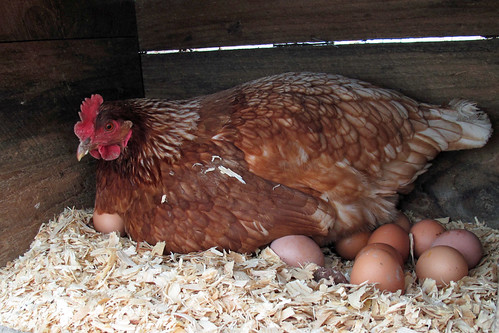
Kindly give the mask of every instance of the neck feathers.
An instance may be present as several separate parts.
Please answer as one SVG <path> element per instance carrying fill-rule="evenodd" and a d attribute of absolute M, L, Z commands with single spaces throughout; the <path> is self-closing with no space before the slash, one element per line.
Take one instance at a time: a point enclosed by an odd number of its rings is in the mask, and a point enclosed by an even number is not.
<path fill-rule="evenodd" d="M 133 124 L 132 136 L 127 147 L 120 158 L 116 161 L 120 175 L 130 178 L 132 182 L 158 182 L 161 177 L 161 165 L 165 163 L 171 164 L 180 158 L 182 145 L 189 141 L 196 140 L 197 123 L 199 119 L 199 103 L 195 100 L 184 102 L 170 102 L 159 100 L 138 99 L 131 101 L 132 110 L 136 115 L 137 124 Z"/>

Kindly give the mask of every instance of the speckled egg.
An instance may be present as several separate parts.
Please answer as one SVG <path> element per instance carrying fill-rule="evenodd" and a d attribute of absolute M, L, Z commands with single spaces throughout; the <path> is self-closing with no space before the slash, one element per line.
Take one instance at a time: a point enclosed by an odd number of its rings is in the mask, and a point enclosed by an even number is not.
<path fill-rule="evenodd" d="M 385 243 L 371 243 L 369 244 L 368 244 L 358 252 L 356 258 L 360 256 L 365 252 L 371 249 L 376 248 L 384 250 L 388 252 L 394 256 L 397 260 L 397 261 L 402 267 L 404 265 L 404 261 L 399 251 L 398 251 L 393 247 L 392 246 Z"/>
<path fill-rule="evenodd" d="M 468 266 L 464 258 L 459 251 L 451 247 L 439 245 L 430 248 L 421 254 L 416 264 L 415 270 L 418 278 L 421 281 L 427 278 L 435 279 L 437 286 L 444 286 L 450 283 L 450 281 L 457 281 L 468 274 Z"/>
<path fill-rule="evenodd" d="M 368 244 L 373 243 L 384 243 L 390 245 L 400 252 L 402 256 L 404 262 L 408 259 L 410 251 L 410 242 L 408 233 L 404 229 L 398 225 L 393 223 L 389 223 L 391 224 L 386 224 L 379 227 L 373 232 L 368 241 Z"/>
<path fill-rule="evenodd" d="M 432 246 L 433 243 L 438 236 L 446 230 L 438 221 L 430 219 L 425 219 L 418 222 L 412 226 L 410 232 L 413 236 L 414 242 L 414 253 L 415 257 L 419 257 L 422 253 Z"/>
<path fill-rule="evenodd" d="M 355 260 L 350 276 L 350 282 L 353 284 L 359 284 L 364 282 L 375 283 L 378 289 L 394 292 L 400 289 L 404 294 L 405 288 L 405 279 L 404 272 L 399 262 L 390 252 L 380 248 L 371 248 L 359 254 Z"/>

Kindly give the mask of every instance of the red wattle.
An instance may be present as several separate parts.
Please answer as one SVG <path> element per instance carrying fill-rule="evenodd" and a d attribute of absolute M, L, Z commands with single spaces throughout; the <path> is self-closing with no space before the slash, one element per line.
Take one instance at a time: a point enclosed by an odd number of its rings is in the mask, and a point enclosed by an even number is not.
<path fill-rule="evenodd" d="M 107 146 L 102 146 L 98 148 L 99 152 L 101 156 L 104 160 L 113 160 L 119 157 L 119 156 L 121 152 L 121 147 L 118 145 L 111 145 Z"/>

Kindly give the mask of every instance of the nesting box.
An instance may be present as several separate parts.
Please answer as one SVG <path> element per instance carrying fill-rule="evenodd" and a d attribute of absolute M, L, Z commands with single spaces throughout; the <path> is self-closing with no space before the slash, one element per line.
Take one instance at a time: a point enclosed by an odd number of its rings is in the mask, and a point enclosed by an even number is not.
<path fill-rule="evenodd" d="M 95 191 L 95 163 L 89 158 L 78 163 L 75 155 L 78 141 L 73 132 L 81 99 L 98 92 L 107 100 L 139 97 L 181 99 L 215 92 L 263 76 L 292 71 L 337 73 L 399 91 L 419 101 L 441 104 L 458 97 L 473 101 L 488 114 L 497 134 L 499 119 L 499 39 L 499 14 L 496 1 L 400 1 L 387 3 L 382 1 L 349 2 L 343 1 L 156 1 L 150 0 L 74 1 L 27 0 L 22 2 L 0 1 L 0 99 L 0 165 L 0 265 L 4 265 L 26 251 L 43 223 L 62 212 L 65 207 L 92 208 Z M 496 133 L 483 149 L 443 153 L 435 159 L 431 168 L 417 180 L 415 191 L 401 199 L 400 209 L 411 211 L 416 217 L 444 217 L 471 222 L 479 221 L 496 230 L 499 226 L 499 196 L 498 137 Z M 366 40 L 440 37 L 444 36 L 483 36 L 482 40 L 370 43 Z M 215 252 L 207 255 L 209 262 L 223 260 L 252 267 L 245 256 Z M 291 272 L 280 277 L 288 282 L 308 277 L 306 270 Z M 280 308 L 280 321 L 307 312 L 304 308 L 284 311 Z M 293 281 L 294 294 L 304 298 L 309 286 Z M 166 291 L 170 298 L 180 302 L 180 285 Z M 177 314 L 184 326 L 196 316 Z M 365 299 L 358 298 L 356 311 L 364 307 Z M 212 272 L 207 272 L 205 278 L 214 283 Z M 250 329 L 270 327 L 262 323 Z M 328 323 L 328 315 L 324 314 L 322 323 Z M 225 269 L 233 275 L 230 263 Z M 133 330 L 134 318 L 127 328 Z M 225 312 L 232 311 L 229 301 Z"/>

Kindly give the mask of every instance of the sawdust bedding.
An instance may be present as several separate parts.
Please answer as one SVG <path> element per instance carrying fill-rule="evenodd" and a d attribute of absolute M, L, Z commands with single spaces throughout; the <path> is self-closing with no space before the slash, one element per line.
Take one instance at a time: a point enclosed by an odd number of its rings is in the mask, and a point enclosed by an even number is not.
<path fill-rule="evenodd" d="M 199 253 L 161 255 L 164 244 L 160 243 L 153 247 L 146 244 L 139 244 L 115 234 L 103 235 L 89 227 L 91 212 L 67 208 L 57 219 L 42 225 L 29 251 L 0 270 L 0 324 L 25 331 L 40 332 L 336 332 L 490 332 L 494 330 L 497 298 L 497 272 L 499 231 L 478 223 L 448 222 L 447 228 L 467 228 L 476 233 L 484 244 L 486 255 L 478 267 L 471 271 L 469 276 L 444 288 L 437 289 L 433 280 L 427 280 L 421 285 L 417 282 L 410 263 L 406 270 L 406 294 L 381 292 L 372 285 L 336 284 L 329 280 L 314 281 L 313 274 L 316 267 L 311 264 L 302 268 L 287 267 L 268 247 L 253 256 L 213 249 Z M 327 251 L 326 265 L 348 274 L 353 262 L 341 260 L 335 254 Z"/>

